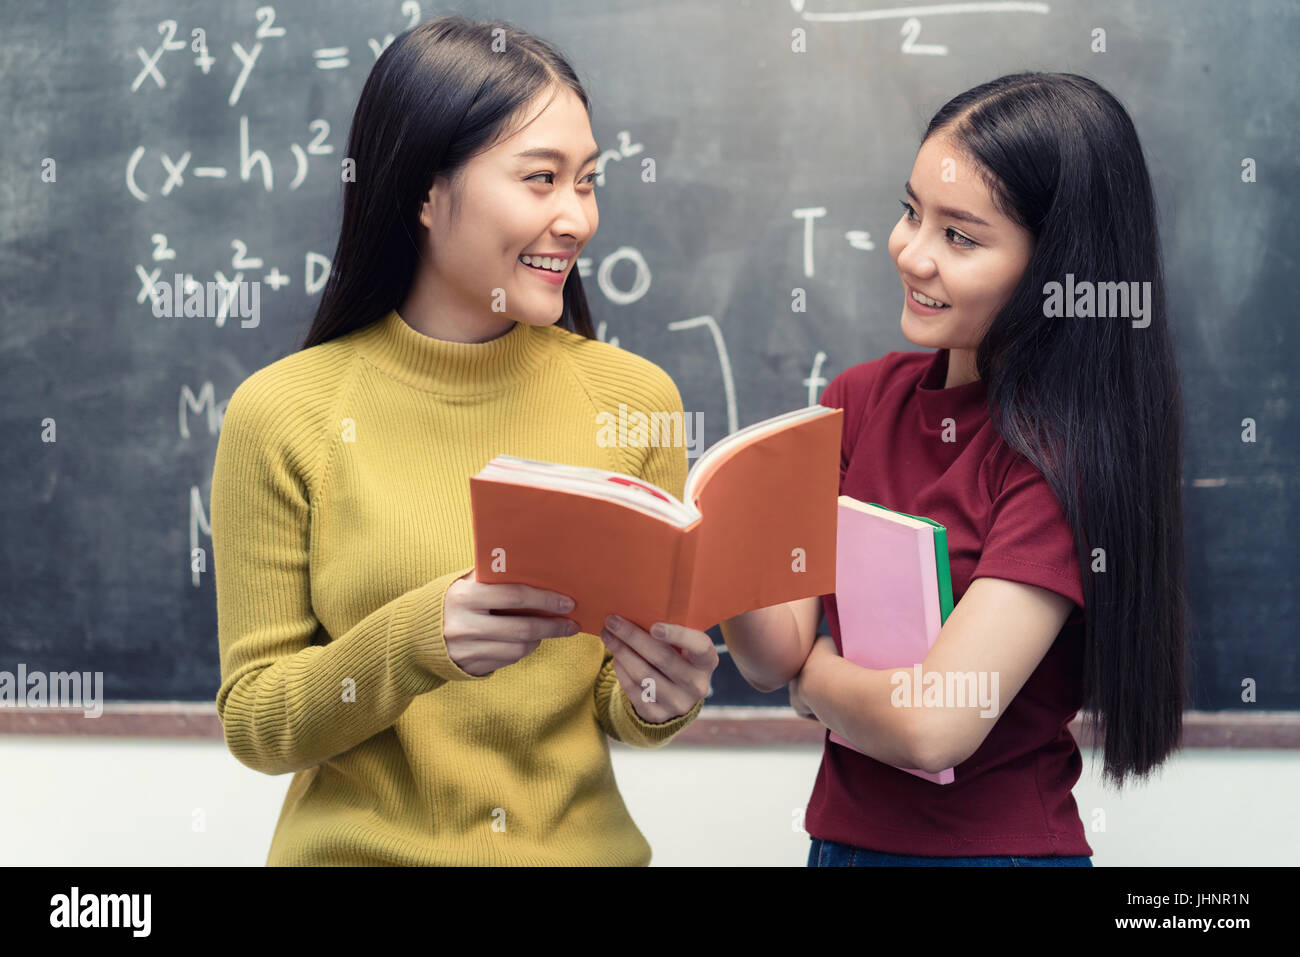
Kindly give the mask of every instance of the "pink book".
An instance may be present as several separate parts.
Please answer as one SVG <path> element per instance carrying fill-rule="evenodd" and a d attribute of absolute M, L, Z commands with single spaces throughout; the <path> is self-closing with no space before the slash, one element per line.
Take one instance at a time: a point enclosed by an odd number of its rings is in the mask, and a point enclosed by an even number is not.
<path fill-rule="evenodd" d="M 836 597 L 843 657 L 861 666 L 875 670 L 913 666 L 922 663 L 953 606 L 945 527 L 930 520 L 839 495 L 836 562 Z M 906 772 L 942 785 L 952 783 L 956 774 L 952 767 L 935 774 L 918 769 L 900 768 Z M 829 734 L 831 742 L 862 752 L 832 730 Z"/>

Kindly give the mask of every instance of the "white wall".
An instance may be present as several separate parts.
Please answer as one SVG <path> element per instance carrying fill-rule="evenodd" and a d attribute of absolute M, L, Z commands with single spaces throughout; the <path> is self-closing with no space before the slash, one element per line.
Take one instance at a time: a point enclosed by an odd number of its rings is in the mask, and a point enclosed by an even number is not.
<path fill-rule="evenodd" d="M 239 764 L 218 741 L 0 735 L 0 865 L 262 865 L 290 776 L 266 777 Z M 1097 807 L 1104 811 L 1105 831 L 1089 830 L 1095 865 L 1295 865 L 1300 862 L 1300 831 L 1294 820 L 1295 796 L 1300 790 L 1300 752 L 1203 750 L 1182 752 L 1150 783 L 1118 793 L 1096 784 L 1097 764 L 1088 758 L 1074 793 L 1087 828 Z M 653 848 L 653 865 L 805 865 L 809 838 L 792 828 L 796 810 L 806 806 L 820 758 L 819 748 L 721 749 L 675 745 L 647 753 L 613 745 L 615 773 L 631 813 Z M 194 809 L 203 809 L 204 830 L 193 829 Z"/>

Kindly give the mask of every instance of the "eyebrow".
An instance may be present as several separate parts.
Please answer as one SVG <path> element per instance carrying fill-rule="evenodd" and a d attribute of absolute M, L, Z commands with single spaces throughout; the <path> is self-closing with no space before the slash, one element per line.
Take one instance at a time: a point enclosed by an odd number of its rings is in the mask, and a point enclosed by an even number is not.
<path fill-rule="evenodd" d="M 562 165 L 567 161 L 567 157 L 563 152 L 551 148 L 537 147 L 516 154 L 516 158 L 534 158 L 547 159 Z M 578 164 L 584 166 L 599 157 L 601 152 L 599 147 Z"/>
<path fill-rule="evenodd" d="M 961 210 L 945 207 L 939 207 L 937 211 L 942 216 L 979 226 L 992 227 L 990 223 L 971 213 Z M 905 185 L 905 190 L 908 195 L 919 204 L 922 204 L 908 181 Z"/>

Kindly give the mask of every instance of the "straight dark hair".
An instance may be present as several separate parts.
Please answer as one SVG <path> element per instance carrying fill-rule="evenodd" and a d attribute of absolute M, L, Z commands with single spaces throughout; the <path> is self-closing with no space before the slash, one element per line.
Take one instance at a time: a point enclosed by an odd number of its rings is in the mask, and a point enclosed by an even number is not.
<path fill-rule="evenodd" d="M 950 99 L 931 119 L 924 139 L 941 134 L 972 158 L 1000 211 L 1033 233 L 1034 252 L 1017 287 L 985 332 L 976 354 L 977 373 L 986 384 L 991 418 L 1004 441 L 1043 472 L 1072 528 L 1083 577 L 1085 627 L 1084 702 L 1088 727 L 1104 736 L 1104 777 L 1122 786 L 1127 773 L 1144 777 L 1180 745 L 1188 649 L 1181 474 L 1183 417 L 1179 379 L 1167 318 L 1155 201 L 1142 149 L 1130 117 L 1116 98 L 1091 80 L 1074 74 L 1025 72 L 993 80 Z M 1048 282 L 1065 283 L 1072 272 L 1076 282 L 1150 282 L 1146 327 L 1134 327 L 1129 318 L 1047 318 L 1045 304 Z"/>
<path fill-rule="evenodd" d="M 458 190 L 465 162 L 498 142 L 522 118 L 522 109 L 547 89 L 572 88 L 590 115 L 590 102 L 575 72 L 562 54 L 548 43 L 504 21 L 475 22 L 460 16 L 445 16 L 419 24 L 397 36 L 376 61 L 362 89 L 351 124 L 347 155 L 355 164 L 355 182 L 345 182 L 342 223 L 331 270 L 302 349 L 328 341 L 378 320 L 402 304 L 415 278 L 419 260 L 419 211 L 436 177 L 443 176 Z M 565 282 L 560 327 L 587 337 L 595 338 L 579 271 L 573 268 Z"/>

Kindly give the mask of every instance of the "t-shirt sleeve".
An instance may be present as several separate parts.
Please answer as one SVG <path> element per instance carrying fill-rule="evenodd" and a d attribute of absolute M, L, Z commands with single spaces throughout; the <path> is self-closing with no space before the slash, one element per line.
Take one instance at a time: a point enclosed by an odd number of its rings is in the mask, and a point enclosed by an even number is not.
<path fill-rule="evenodd" d="M 1046 588 L 1070 598 L 1078 607 L 1070 617 L 1076 621 L 1084 603 L 1081 572 L 1071 528 L 1046 478 L 1023 456 L 1016 455 L 1008 468 L 992 505 L 990 522 L 981 553 L 971 578 L 990 577 L 1015 581 Z"/>
<path fill-rule="evenodd" d="M 840 489 L 841 493 L 856 441 L 861 429 L 864 412 L 867 402 L 867 392 L 873 363 L 863 363 L 842 372 L 831 381 L 820 397 L 819 402 L 823 407 L 843 409 L 841 456 L 840 461 Z"/>

